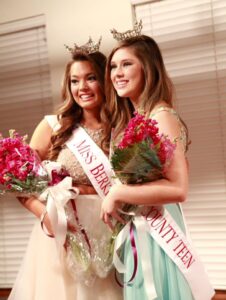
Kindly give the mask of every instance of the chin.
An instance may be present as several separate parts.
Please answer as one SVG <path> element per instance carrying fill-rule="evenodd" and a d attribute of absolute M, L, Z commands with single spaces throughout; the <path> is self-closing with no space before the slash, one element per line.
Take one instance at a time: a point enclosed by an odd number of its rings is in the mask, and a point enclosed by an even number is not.
<path fill-rule="evenodd" d="M 117 91 L 118 96 L 121 97 L 129 97 L 127 92 L 119 90 L 120 91 Z"/>

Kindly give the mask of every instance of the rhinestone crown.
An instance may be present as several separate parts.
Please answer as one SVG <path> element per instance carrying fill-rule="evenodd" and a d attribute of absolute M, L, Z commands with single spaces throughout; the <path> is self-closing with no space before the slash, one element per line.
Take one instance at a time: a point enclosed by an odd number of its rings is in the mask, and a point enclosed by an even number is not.
<path fill-rule="evenodd" d="M 79 46 L 75 43 L 74 44 L 74 48 L 72 48 L 66 45 L 64 45 L 69 52 L 71 52 L 72 55 L 78 53 L 78 52 L 86 54 L 89 54 L 94 53 L 99 51 L 101 41 L 102 37 L 100 37 L 99 41 L 96 43 L 95 44 L 91 37 L 90 36 L 88 42 L 83 45 Z"/>
<path fill-rule="evenodd" d="M 134 37 L 139 36 L 141 35 L 141 31 L 143 26 L 142 25 L 142 21 L 141 19 L 139 23 L 136 21 L 132 30 L 128 30 L 124 32 L 121 33 L 116 31 L 115 29 L 112 29 L 111 32 L 113 34 L 113 38 L 117 40 L 117 41 L 121 41 Z"/>

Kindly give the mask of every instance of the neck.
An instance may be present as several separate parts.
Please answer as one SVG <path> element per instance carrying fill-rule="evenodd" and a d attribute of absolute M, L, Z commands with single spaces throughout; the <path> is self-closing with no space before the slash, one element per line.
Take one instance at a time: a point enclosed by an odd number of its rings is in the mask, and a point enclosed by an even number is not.
<path fill-rule="evenodd" d="M 88 128 L 93 129 L 97 129 L 101 128 L 101 121 L 100 119 L 99 108 L 98 111 L 88 110 L 83 110 L 83 117 L 81 123 L 83 125 Z"/>
<path fill-rule="evenodd" d="M 137 111 L 139 110 L 140 103 L 139 99 L 135 98 L 137 99 L 131 98 L 130 99 L 130 100 L 136 112 Z"/>

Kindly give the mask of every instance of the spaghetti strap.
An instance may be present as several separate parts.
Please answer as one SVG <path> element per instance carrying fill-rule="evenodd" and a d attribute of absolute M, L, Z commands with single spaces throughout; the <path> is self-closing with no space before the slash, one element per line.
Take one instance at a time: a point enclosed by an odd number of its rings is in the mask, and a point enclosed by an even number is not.
<path fill-rule="evenodd" d="M 166 106 L 162 106 L 158 108 L 152 113 L 151 113 L 150 117 L 152 118 L 159 113 L 163 111 L 166 111 L 177 117 L 178 121 L 180 119 L 179 116 L 176 111 L 172 108 Z"/>

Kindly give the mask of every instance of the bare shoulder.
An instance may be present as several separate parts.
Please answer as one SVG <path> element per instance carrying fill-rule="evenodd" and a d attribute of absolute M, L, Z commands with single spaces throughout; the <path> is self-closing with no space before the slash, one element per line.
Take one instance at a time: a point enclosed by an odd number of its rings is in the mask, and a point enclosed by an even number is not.
<path fill-rule="evenodd" d="M 158 125 L 160 132 L 167 134 L 169 134 L 172 132 L 176 133 L 180 131 L 180 126 L 179 117 L 175 110 L 171 108 L 164 109 L 166 108 L 161 107 L 158 112 L 158 113 L 153 114 L 152 118 L 156 120 L 158 123 Z"/>
<path fill-rule="evenodd" d="M 45 159 L 51 143 L 52 129 L 49 124 L 44 118 L 37 126 L 35 129 L 30 142 L 30 146 L 38 153 L 41 159 Z"/>

